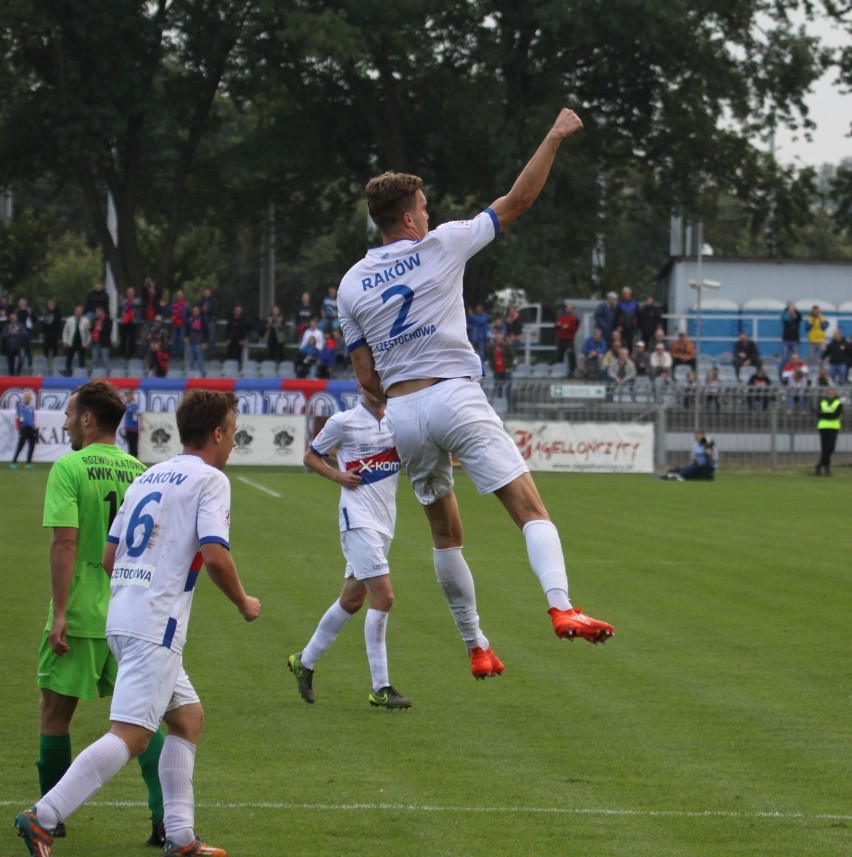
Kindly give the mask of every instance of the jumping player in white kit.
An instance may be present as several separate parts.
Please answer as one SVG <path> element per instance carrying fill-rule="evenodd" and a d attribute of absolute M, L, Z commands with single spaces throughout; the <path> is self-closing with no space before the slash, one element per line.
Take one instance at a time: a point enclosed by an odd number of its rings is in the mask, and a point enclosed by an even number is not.
<path fill-rule="evenodd" d="M 368 250 L 366 257 L 347 272 L 337 293 L 340 323 L 360 384 L 378 398 L 387 397 L 387 415 L 401 460 L 429 522 L 433 536 L 435 570 L 458 629 L 467 646 L 473 676 L 478 679 L 501 674 L 503 666 L 480 629 L 473 578 L 462 553 L 463 530 L 453 486 L 451 455 L 456 457 L 481 494 L 494 493 L 523 532 L 530 563 L 546 595 L 554 631 L 562 639 L 582 638 L 601 644 L 614 634 L 613 626 L 583 614 L 571 604 L 561 543 L 522 457 L 480 388 L 481 362 L 467 339 L 462 287 L 465 263 L 530 208 L 545 184 L 561 142 L 583 127 L 575 112 L 564 108 L 509 192 L 471 220 L 446 223 L 429 232 L 427 203 L 420 177 L 393 172 L 374 177 L 366 186 L 369 213 L 382 235 L 382 246 Z"/>
<path fill-rule="evenodd" d="M 369 606 L 365 620 L 365 641 L 373 688 L 368 698 L 371 706 L 392 709 L 411 708 L 411 701 L 397 692 L 389 681 L 386 641 L 388 615 L 393 603 L 387 555 L 393 537 L 396 517 L 396 495 L 400 469 L 399 457 L 385 417 L 385 404 L 362 389 L 363 400 L 360 405 L 330 417 L 305 454 L 304 463 L 311 470 L 340 485 L 339 522 L 341 545 L 346 560 L 345 579 L 340 596 L 325 613 L 306 647 L 288 658 L 288 667 L 296 678 L 300 695 L 308 704 L 315 701 L 313 682 L 315 664 L 330 647 L 347 623 L 369 598 Z M 326 458 L 336 450 L 337 467 L 331 466 Z"/>
<path fill-rule="evenodd" d="M 143 752 L 162 719 L 169 726 L 158 767 L 165 803 L 166 857 L 226 857 L 226 852 L 200 840 L 194 830 L 194 797 L 192 781 L 196 748 L 203 726 L 203 707 L 182 666 L 182 655 L 196 582 L 203 563 L 210 577 L 248 622 L 258 618 L 261 603 L 244 592 L 229 549 L 230 486 L 222 471 L 235 444 L 237 402 L 233 394 L 198 389 L 186 392 L 175 414 L 184 454 L 154 466 L 132 482 L 110 530 L 103 558 L 104 571 L 111 577 L 111 595 L 105 635 L 119 664 L 110 714 L 111 730 L 81 753 L 58 784 L 31 809 L 18 815 L 14 822 L 33 857 L 49 857 L 53 845 L 52 831 L 58 819 L 66 819 L 92 797 L 131 758 Z"/>

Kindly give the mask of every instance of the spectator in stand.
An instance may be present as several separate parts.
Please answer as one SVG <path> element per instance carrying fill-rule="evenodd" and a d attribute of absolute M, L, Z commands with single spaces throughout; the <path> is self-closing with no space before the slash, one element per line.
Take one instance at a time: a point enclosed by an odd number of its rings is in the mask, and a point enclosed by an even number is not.
<path fill-rule="evenodd" d="M 490 342 L 497 333 L 501 334 L 505 338 L 507 334 L 507 329 L 505 319 L 499 316 L 497 316 L 491 326 L 488 341 Z"/>
<path fill-rule="evenodd" d="M 689 370 L 686 374 L 683 389 L 683 406 L 685 410 L 693 410 L 696 400 L 695 398 L 697 390 L 697 379 L 695 371 Z"/>
<path fill-rule="evenodd" d="M 0 298 L 0 324 L 5 324 L 8 320 L 9 315 L 13 311 L 8 294 L 3 294 Z"/>
<path fill-rule="evenodd" d="M 662 404 L 666 407 L 671 407 L 676 398 L 675 393 L 675 385 L 669 368 L 664 367 L 655 372 L 653 382 L 655 397 L 658 404 Z"/>
<path fill-rule="evenodd" d="M 786 363 L 793 352 L 799 352 L 800 330 L 802 318 L 801 313 L 797 310 L 793 301 L 789 301 L 781 315 L 782 329 L 782 365 Z"/>
<path fill-rule="evenodd" d="M 158 316 L 162 316 L 165 310 L 162 301 L 161 291 L 152 278 L 145 278 L 141 302 L 141 310 L 140 314 L 143 326 L 142 332 L 143 340 L 147 343 L 150 335 L 155 325 L 155 320 Z"/>
<path fill-rule="evenodd" d="M 502 333 L 496 333 L 487 346 L 486 355 L 487 362 L 495 382 L 495 388 L 494 395 L 510 401 L 511 381 L 511 374 L 514 363 L 514 349 Z"/>
<path fill-rule="evenodd" d="M 133 287 L 129 287 L 126 291 L 124 299 L 119 304 L 119 355 L 127 361 L 136 355 L 138 329 L 140 310 L 140 302 Z"/>
<path fill-rule="evenodd" d="M 601 363 L 604 378 L 609 378 L 609 369 L 612 364 L 617 362 L 619 353 L 622 346 L 621 335 L 620 330 L 616 328 L 613 332 L 606 352 Z"/>
<path fill-rule="evenodd" d="M 632 356 L 632 360 L 636 369 L 637 377 L 649 377 L 651 373 L 650 362 L 650 355 L 647 350 L 644 340 L 639 339 L 635 342 L 634 349 Z"/>
<path fill-rule="evenodd" d="M 757 345 L 750 339 L 745 331 L 741 331 L 734 345 L 733 352 L 733 363 L 737 379 L 739 379 L 740 373 L 740 369 L 745 366 L 752 366 L 759 368 L 761 364 L 759 352 Z"/>
<path fill-rule="evenodd" d="M 54 298 L 48 298 L 46 308 L 41 318 L 42 332 L 42 345 L 44 357 L 51 358 L 58 356 L 61 341 L 63 324 L 59 308 Z"/>
<path fill-rule="evenodd" d="M 96 309 L 99 306 L 103 307 L 108 313 L 110 308 L 110 300 L 102 282 L 95 282 L 84 303 L 83 312 L 91 326 L 94 322 Z"/>
<path fill-rule="evenodd" d="M 844 338 L 840 329 L 836 328 L 830 340 L 821 353 L 820 360 L 828 363 L 828 374 L 833 384 L 837 386 L 845 386 L 849 367 L 852 363 L 852 345 Z"/>
<path fill-rule="evenodd" d="M 704 387 L 704 394 L 705 406 L 708 410 L 713 406 L 718 413 L 721 407 L 721 384 L 719 380 L 717 369 L 711 368 L 706 372 Z"/>
<path fill-rule="evenodd" d="M 320 351 L 317 344 L 316 336 L 308 334 L 307 341 L 300 346 L 299 351 L 299 358 L 296 364 L 295 370 L 298 378 L 308 378 L 312 369 L 318 368 L 319 364 Z"/>
<path fill-rule="evenodd" d="M 592 334 L 585 340 L 582 348 L 582 352 L 584 357 L 584 372 L 587 378 L 595 380 L 599 380 L 605 378 L 605 370 L 603 367 L 603 359 L 607 351 L 607 346 L 602 332 L 599 328 L 595 328 Z"/>
<path fill-rule="evenodd" d="M 653 335 L 652 344 L 649 349 L 650 353 L 654 353 L 654 350 L 658 344 L 662 345 L 664 349 L 670 353 L 670 349 L 666 339 L 665 331 L 661 328 L 657 328 Z"/>
<path fill-rule="evenodd" d="M 9 376 L 18 376 L 24 364 L 25 354 L 26 328 L 19 322 L 16 312 L 11 312 L 8 319 L 0 331 L 0 339 L 2 339 L 3 351 L 6 355 Z"/>
<path fill-rule="evenodd" d="M 206 372 L 204 362 L 205 353 L 208 347 L 208 328 L 203 315 L 201 303 L 195 303 L 191 309 L 185 327 L 185 339 L 188 355 L 188 368 L 190 372 L 197 372 L 201 378 L 206 377 Z"/>
<path fill-rule="evenodd" d="M 318 377 L 328 379 L 333 378 L 333 371 L 338 362 L 338 358 L 341 348 L 341 334 L 339 329 L 330 333 L 326 334 L 324 345 L 320 352 L 319 360 Z"/>
<path fill-rule="evenodd" d="M 36 414 L 33 394 L 29 389 L 23 392 L 22 400 L 16 406 L 15 424 L 19 434 L 19 438 L 10 466 L 13 469 L 17 468 L 17 460 L 26 443 L 27 446 L 26 468 L 32 468 L 32 461 L 35 445 L 38 440 L 38 434 L 36 426 Z"/>
<path fill-rule="evenodd" d="M 781 370 L 782 383 L 787 384 L 791 380 L 795 372 L 800 372 L 806 377 L 808 373 L 808 368 L 804 361 L 799 356 L 794 350 L 791 354 L 788 360 Z"/>
<path fill-rule="evenodd" d="M 321 312 L 322 318 L 320 324 L 322 331 L 327 334 L 339 329 L 337 297 L 337 286 L 329 286 L 326 295 L 323 299 L 322 303 Z"/>
<path fill-rule="evenodd" d="M 818 305 L 814 305 L 810 313 L 805 320 L 805 328 L 809 349 L 808 358 L 814 361 L 819 360 L 821 354 L 825 346 L 826 338 L 826 331 L 829 325 L 823 314 L 821 309 Z"/>
<path fill-rule="evenodd" d="M 636 369 L 634 364 L 630 357 L 629 350 L 625 347 L 620 347 L 617 357 L 608 367 L 608 375 L 610 380 L 618 388 L 630 389 L 636 377 Z"/>
<path fill-rule="evenodd" d="M 169 330 L 163 322 L 162 316 L 156 316 L 147 338 L 148 358 L 149 373 L 151 377 L 166 377 L 170 357 L 168 350 L 170 337 Z"/>
<path fill-rule="evenodd" d="M 310 338 L 314 339 L 317 346 L 324 344 L 325 336 L 319 326 L 318 319 L 314 317 L 309 320 L 308 326 L 303 332 L 300 341 L 300 349 L 305 346 Z"/>
<path fill-rule="evenodd" d="M 655 333 L 663 328 L 663 321 L 661 308 L 655 304 L 653 297 L 647 294 L 642 304 L 637 308 L 637 323 L 638 333 L 646 344 L 653 341 Z"/>
<path fill-rule="evenodd" d="M 211 357 L 215 357 L 215 350 L 217 338 L 218 304 L 218 300 L 213 293 L 211 288 L 207 287 L 203 289 L 202 298 L 200 305 L 202 318 L 206 329 L 206 338 L 207 352 Z"/>
<path fill-rule="evenodd" d="M 787 414 L 791 414 L 795 411 L 800 410 L 804 413 L 807 409 L 807 400 L 806 393 L 808 382 L 805 373 L 800 369 L 795 369 L 787 381 L 787 389 L 786 404 Z"/>
<path fill-rule="evenodd" d="M 837 395 L 836 391 L 832 386 L 826 390 L 825 397 L 819 402 L 817 427 L 820 437 L 821 456 L 815 470 L 815 475 L 819 476 L 824 468 L 826 476 L 831 477 L 831 457 L 835 449 L 837 436 L 841 427 L 841 419 L 843 408 L 841 399 Z"/>
<path fill-rule="evenodd" d="M 468 308 L 468 323 L 470 330 L 469 337 L 475 351 L 476 351 L 484 365 L 486 348 L 489 337 L 489 327 L 490 319 L 482 304 L 477 304 L 475 309 Z"/>
<path fill-rule="evenodd" d="M 184 355 L 184 340 L 186 335 L 185 328 L 190 309 L 189 303 L 186 299 L 183 290 L 177 289 L 169 309 L 169 314 L 171 326 L 171 359 L 182 360 Z"/>
<path fill-rule="evenodd" d="M 300 302 L 295 314 L 295 320 L 297 336 L 297 340 L 301 347 L 303 334 L 308 327 L 311 320 L 316 317 L 316 313 L 312 304 L 311 297 L 309 292 L 303 292 L 300 297 Z"/>
<path fill-rule="evenodd" d="M 107 309 L 99 305 L 95 312 L 95 320 L 91 329 L 92 359 L 92 369 L 102 368 L 104 377 L 108 377 L 110 370 L 110 360 L 112 325 L 112 320 Z"/>
<path fill-rule="evenodd" d="M 622 295 L 617 305 L 616 316 L 616 326 L 620 331 L 623 345 L 630 350 L 633 346 L 634 336 L 637 325 L 638 302 L 633 298 L 632 289 L 625 286 L 622 290 Z"/>
<path fill-rule="evenodd" d="M 136 400 L 134 389 L 126 389 L 124 392 L 124 398 L 126 405 L 122 424 L 126 443 L 129 454 L 138 459 L 139 417 L 139 406 Z"/>
<path fill-rule="evenodd" d="M 510 306 L 506 316 L 506 337 L 508 344 L 516 348 L 523 338 L 523 321 L 516 306 Z"/>
<path fill-rule="evenodd" d="M 618 295 L 614 292 L 608 292 L 606 296 L 606 300 L 599 303 L 594 312 L 594 323 L 596 328 L 600 329 L 605 342 L 609 345 L 613 331 L 616 325 L 616 317 L 618 305 Z"/>
<path fill-rule="evenodd" d="M 757 370 L 749 379 L 747 383 L 749 390 L 746 397 L 747 406 L 750 411 L 755 409 L 758 405 L 766 412 L 772 395 L 771 389 L 771 381 L 765 369 L 761 366 Z"/>
<path fill-rule="evenodd" d="M 74 314 L 67 319 L 63 328 L 62 341 L 66 349 L 66 357 L 65 374 L 70 376 L 74 356 L 77 355 L 79 367 L 83 368 L 86 364 L 86 348 L 91 344 L 91 326 L 82 306 L 77 306 L 74 310 Z"/>
<path fill-rule="evenodd" d="M 680 331 L 677 337 L 671 347 L 671 351 L 673 374 L 679 366 L 684 365 L 689 367 L 693 373 L 697 370 L 696 360 L 695 345 L 686 335 L 685 331 Z"/>
<path fill-rule="evenodd" d="M 240 371 L 242 370 L 243 358 L 243 350 L 245 345 L 247 334 L 247 324 L 243 314 L 243 309 L 241 305 L 237 305 L 233 308 L 232 315 L 226 326 L 226 339 L 227 347 L 226 356 L 228 360 L 237 360 Z"/>
<path fill-rule="evenodd" d="M 576 372 L 575 338 L 581 324 L 575 313 L 573 304 L 569 301 L 564 302 L 564 312 L 555 322 L 557 352 L 554 363 L 559 364 L 567 361 L 568 375 L 573 376 Z"/>
<path fill-rule="evenodd" d="M 823 366 L 819 369 L 818 375 L 814 382 L 815 387 L 826 389 L 832 385 L 832 384 L 827 367 Z"/>
<path fill-rule="evenodd" d="M 272 307 L 266 321 L 267 347 L 268 359 L 274 361 L 276 364 L 283 359 L 286 336 L 285 320 L 278 305 Z"/>
<path fill-rule="evenodd" d="M 32 364 L 32 340 L 34 324 L 34 315 L 29 306 L 26 298 L 21 297 L 18 302 L 16 310 L 16 314 L 18 318 L 18 322 L 23 325 L 25 336 L 23 346 L 23 355 L 22 374 L 25 367 L 28 372 Z"/>
<path fill-rule="evenodd" d="M 657 378 L 662 371 L 666 372 L 668 377 L 671 377 L 673 362 L 672 356 L 666 349 L 664 343 L 658 341 L 655 345 L 654 352 L 650 355 L 649 362 L 650 370 L 652 377 Z"/>

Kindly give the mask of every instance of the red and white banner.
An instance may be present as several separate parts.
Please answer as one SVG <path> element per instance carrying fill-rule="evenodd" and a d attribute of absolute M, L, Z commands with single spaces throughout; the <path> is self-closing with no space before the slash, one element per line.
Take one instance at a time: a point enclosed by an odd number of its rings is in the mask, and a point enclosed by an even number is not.
<path fill-rule="evenodd" d="M 531 471 L 639 473 L 653 473 L 654 449 L 654 430 L 652 425 L 646 424 L 541 422 L 527 422 L 507 421 L 504 427 L 515 442 Z"/>

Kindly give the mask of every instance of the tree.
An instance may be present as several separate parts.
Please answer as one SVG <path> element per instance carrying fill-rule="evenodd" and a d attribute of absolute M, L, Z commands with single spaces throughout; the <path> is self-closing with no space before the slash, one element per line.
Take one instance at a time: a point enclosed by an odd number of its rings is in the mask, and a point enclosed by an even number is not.
<path fill-rule="evenodd" d="M 0 78 L 0 158 L 3 182 L 53 175 L 56 185 L 74 184 L 79 188 L 98 239 L 120 288 L 140 284 L 144 273 L 138 234 L 140 210 L 164 224 L 156 261 L 158 279 L 168 285 L 191 185 L 191 172 L 213 130 L 215 98 L 228 76 L 230 60 L 251 4 L 245 0 L 219 0 L 215 3 L 123 0 L 98 5 L 81 0 L 50 2 L 18 0 L 4 5 L 0 11 L 0 35 L 4 64 Z M 117 246 L 107 228 L 106 192 L 114 199 L 118 224 Z"/>
<path fill-rule="evenodd" d="M 122 289 L 153 270 L 166 288 L 178 274 L 176 255 L 184 229 L 238 249 L 255 240 L 269 204 L 276 206 L 277 247 L 284 271 L 309 270 L 306 257 L 327 261 L 313 276 L 333 282 L 351 261 L 350 248 L 370 241 L 359 200 L 365 179 L 384 168 L 417 172 L 425 177 L 434 219 L 469 215 L 506 191 L 563 103 L 578 108 L 587 128 L 561 152 L 550 182 L 535 207 L 500 243 L 469 265 L 466 289 L 471 303 L 502 286 L 590 288 L 590 249 L 600 233 L 614 249 L 624 245 L 622 215 L 645 210 L 645 221 L 666 222 L 672 208 L 703 218 L 721 193 L 752 201 L 764 198 L 779 177 L 751 142 L 780 124 L 809 125 L 802 98 L 831 57 L 788 21 L 790 10 L 810 7 L 807 0 L 684 1 L 670 4 L 631 0 L 587 0 L 556 4 L 551 0 L 405 0 L 391 5 L 375 0 L 120 0 L 105 5 L 79 0 L 10 0 L 0 8 L 0 184 L 49 174 L 58 186 L 79 186 L 92 226 Z M 110 190 L 118 212 L 118 247 L 106 229 L 105 191 Z M 614 252 L 607 278 L 629 276 L 629 260 Z M 347 236 L 329 254 L 326 235 Z M 158 237 L 153 247 L 139 238 L 143 227 Z"/>

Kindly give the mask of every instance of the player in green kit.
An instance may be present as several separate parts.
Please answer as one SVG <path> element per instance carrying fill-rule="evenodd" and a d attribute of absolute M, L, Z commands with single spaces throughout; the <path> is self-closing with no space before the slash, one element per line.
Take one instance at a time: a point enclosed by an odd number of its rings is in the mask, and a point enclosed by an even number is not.
<path fill-rule="evenodd" d="M 111 583 L 101 563 L 108 532 L 129 485 L 146 467 L 116 446 L 116 433 L 126 408 L 116 388 L 104 380 L 83 383 L 68 399 L 65 426 L 73 451 L 54 462 L 48 477 L 42 525 L 53 529 L 50 551 L 52 599 L 39 653 L 38 685 L 42 693 L 38 769 L 42 796 L 62 778 L 71 763 L 70 724 L 79 700 L 111 695 L 118 667 L 104 636 Z M 139 760 L 151 810 L 152 832 L 148 844 L 163 847 L 163 794 L 158 777 L 158 761 L 164 738 L 158 730 Z M 53 835 L 65 836 L 64 822 Z"/>

